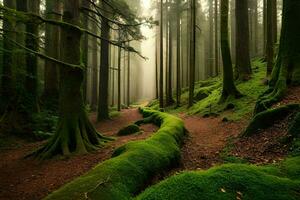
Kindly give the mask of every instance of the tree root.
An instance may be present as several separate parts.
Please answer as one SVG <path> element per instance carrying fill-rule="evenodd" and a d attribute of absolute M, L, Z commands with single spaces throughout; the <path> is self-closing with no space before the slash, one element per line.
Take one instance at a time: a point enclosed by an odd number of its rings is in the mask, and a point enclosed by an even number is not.
<path fill-rule="evenodd" d="M 300 104 L 291 104 L 289 105 L 283 106 L 278 108 L 265 111 L 258 113 L 250 123 L 246 129 L 242 134 L 242 136 L 248 137 L 256 133 L 260 130 L 265 129 L 273 125 L 277 121 L 281 120 L 294 113 L 300 111 Z"/>
<path fill-rule="evenodd" d="M 92 125 L 85 114 L 80 114 L 82 115 L 76 117 L 70 116 L 62 118 L 59 122 L 57 130 L 55 134 L 48 142 L 45 146 L 39 149 L 26 157 L 33 156 L 41 160 L 48 159 L 56 155 L 70 156 L 72 153 L 79 154 L 83 154 L 92 151 L 96 150 L 101 147 L 103 147 L 105 143 L 112 140 L 111 138 L 105 137 L 98 133 Z"/>

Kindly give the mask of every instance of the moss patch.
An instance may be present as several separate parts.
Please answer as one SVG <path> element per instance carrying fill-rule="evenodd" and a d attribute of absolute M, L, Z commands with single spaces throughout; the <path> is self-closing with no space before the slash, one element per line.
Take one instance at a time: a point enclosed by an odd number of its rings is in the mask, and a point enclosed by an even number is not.
<path fill-rule="evenodd" d="M 221 104 L 219 102 L 222 90 L 222 79 L 219 77 L 212 78 L 205 81 L 201 81 L 196 84 L 195 89 L 195 94 L 205 94 L 209 95 L 205 98 L 196 99 L 198 98 L 195 95 L 195 104 L 191 108 L 187 109 L 188 97 L 188 89 L 183 89 L 181 100 L 182 106 L 178 108 L 174 107 L 175 106 L 166 108 L 166 112 L 174 113 L 185 112 L 191 115 L 195 115 L 196 114 L 204 116 L 218 115 L 222 118 L 225 118 L 229 120 L 238 120 L 242 118 L 246 115 L 251 115 L 254 109 L 257 99 L 268 87 L 262 83 L 265 78 L 266 70 L 265 63 L 258 59 L 254 59 L 252 63 L 253 69 L 253 76 L 249 81 L 236 83 L 238 90 L 244 95 L 242 98 L 238 99 L 231 98 Z M 153 101 L 149 106 L 154 109 L 159 109 L 158 101 Z M 234 105 L 234 108 L 229 110 L 226 108 L 228 104 Z M 201 95 L 202 98 L 205 95 Z"/>
<path fill-rule="evenodd" d="M 141 131 L 138 125 L 134 124 L 130 124 L 132 125 L 129 125 L 125 127 L 118 131 L 120 132 L 116 133 L 120 136 L 124 136 L 133 134 L 137 133 Z"/>
<path fill-rule="evenodd" d="M 300 167 L 300 157 L 288 159 L 279 165 L 275 165 L 263 167 L 259 167 L 251 165 L 233 164 L 224 165 L 205 171 L 186 172 L 176 176 L 174 176 L 148 189 L 136 198 L 139 200 L 152 200 L 165 199 L 180 200 L 217 199 L 280 199 L 284 200 L 289 199 L 299 199 L 300 195 L 300 180 L 299 175 Z"/>
<path fill-rule="evenodd" d="M 146 109 L 142 110 L 144 117 L 152 117 L 152 122 L 161 126 L 159 130 L 149 138 L 143 141 L 130 142 L 119 148 L 115 151 L 112 158 L 98 165 L 88 173 L 80 177 L 49 195 L 46 199 L 62 199 L 66 200 L 81 199 L 91 199 L 118 200 L 129 199 L 135 194 L 139 192 L 152 177 L 160 172 L 177 164 L 180 158 L 180 144 L 181 144 L 185 134 L 185 128 L 182 120 L 168 114 Z"/>

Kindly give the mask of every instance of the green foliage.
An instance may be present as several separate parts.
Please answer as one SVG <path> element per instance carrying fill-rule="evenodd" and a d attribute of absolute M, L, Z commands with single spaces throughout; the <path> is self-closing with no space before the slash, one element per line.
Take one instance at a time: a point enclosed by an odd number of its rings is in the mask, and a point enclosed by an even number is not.
<path fill-rule="evenodd" d="M 174 165 L 180 160 L 180 145 L 182 142 L 185 132 L 183 121 L 178 118 L 165 113 L 145 109 L 141 111 L 145 117 L 152 116 L 153 122 L 160 125 L 160 129 L 151 137 L 143 141 L 130 142 L 119 148 L 115 151 L 112 158 L 98 165 L 88 173 L 76 179 L 48 196 L 46 199 L 65 199 L 92 199 L 115 200 L 130 199 L 134 194 L 138 193 L 153 176 Z"/>
<path fill-rule="evenodd" d="M 249 81 L 241 82 L 236 83 L 238 90 L 244 95 L 241 99 L 228 98 L 225 102 L 220 104 L 219 101 L 221 96 L 222 88 L 222 79 L 218 77 L 213 78 L 197 83 L 195 89 L 195 94 L 204 92 L 210 95 L 208 97 L 196 102 L 191 108 L 187 109 L 188 95 L 188 89 L 183 89 L 181 98 L 182 100 L 182 107 L 177 108 L 173 107 L 166 108 L 166 111 L 173 113 L 185 112 L 191 115 L 198 114 L 204 116 L 212 116 L 220 115 L 220 117 L 225 118 L 229 120 L 238 120 L 242 118 L 246 115 L 251 115 L 258 97 L 266 90 L 267 86 L 263 84 L 263 79 L 265 78 L 266 70 L 265 63 L 262 63 L 260 59 L 256 59 L 252 61 L 253 71 L 253 77 Z M 153 109 L 158 109 L 158 103 L 152 102 L 150 107 Z M 227 107 L 228 104 L 234 105 L 234 108 L 228 110 Z"/>
<path fill-rule="evenodd" d="M 121 136 L 132 135 L 130 134 L 139 133 L 141 131 L 138 125 L 134 124 L 131 124 L 125 127 L 120 130 L 119 129 L 118 135 Z"/>
<path fill-rule="evenodd" d="M 135 199 L 140 200 L 157 200 L 161 199 L 180 200 L 184 199 L 188 200 L 211 199 L 259 199 L 280 199 L 284 200 L 291 199 L 299 199 L 300 178 L 299 174 L 300 170 L 300 157 L 293 158 L 290 158 L 278 165 L 259 167 L 251 165 L 235 164 L 228 164 L 213 168 L 206 171 L 185 172 L 179 175 L 174 176 L 154 186 L 149 188 Z"/>
<path fill-rule="evenodd" d="M 32 124 L 34 137 L 39 140 L 43 140 L 48 139 L 52 136 L 53 136 L 56 130 L 57 123 L 58 121 L 58 115 L 50 111 L 43 111 L 32 115 Z"/>

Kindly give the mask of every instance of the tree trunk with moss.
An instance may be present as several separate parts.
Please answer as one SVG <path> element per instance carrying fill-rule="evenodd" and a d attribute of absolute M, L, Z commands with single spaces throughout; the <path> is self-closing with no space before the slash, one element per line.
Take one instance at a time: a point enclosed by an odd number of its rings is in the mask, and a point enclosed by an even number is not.
<path fill-rule="evenodd" d="M 26 56 L 26 75 L 25 86 L 28 97 L 28 101 L 27 99 L 28 104 L 26 105 L 29 112 L 38 112 L 39 108 L 38 101 L 38 69 L 37 71 L 38 63 L 38 59 L 36 55 L 28 52 Z M 39 33 L 39 26 L 33 21 L 34 22 L 29 22 L 26 26 L 26 32 L 28 33 L 26 39 L 26 46 L 27 48 L 35 51 L 39 51 L 39 41 L 37 37 L 38 37 Z M 28 2 L 27 0 L 28 6 L 28 12 L 30 12 L 38 15 L 40 10 L 40 0 L 29 0 Z"/>
<path fill-rule="evenodd" d="M 251 73 L 252 73 L 251 68 L 250 58 L 249 45 L 249 25 L 248 21 L 249 17 L 248 8 L 248 0 L 236 0 L 236 10 L 235 8 L 236 14 L 236 60 L 235 75 L 235 79 L 244 81 L 250 79 Z"/>
<path fill-rule="evenodd" d="M 85 108 L 83 98 L 82 89 L 84 73 L 84 70 L 79 68 L 73 68 L 65 66 L 59 66 L 60 77 L 59 120 L 56 132 L 55 134 L 44 147 L 38 150 L 35 154 L 37 157 L 43 159 L 50 158 L 58 154 L 69 155 L 72 153 L 86 153 L 102 146 L 107 139 L 97 133 L 88 118 Z M 61 60 L 64 62 L 79 65 L 81 64 L 80 55 L 80 47 L 81 33 L 78 29 L 65 28 L 61 28 Z M 64 0 L 63 22 L 69 23 L 80 26 L 80 5 L 79 0 Z"/>
<path fill-rule="evenodd" d="M 234 83 L 233 76 L 233 72 L 231 56 L 230 51 L 228 37 L 229 39 L 228 30 L 228 20 L 229 4 L 228 0 L 221 0 L 221 49 L 223 61 L 223 88 L 222 95 L 220 101 L 221 103 L 226 101 L 229 98 L 227 97 L 234 96 L 232 97 L 237 98 L 241 96 L 240 92 L 237 89 Z"/>
<path fill-rule="evenodd" d="M 100 79 L 99 88 L 98 109 L 98 121 L 109 119 L 109 96 L 108 92 L 109 88 L 109 45 L 108 41 L 102 40 L 101 43 L 100 67 L 100 73 L 99 75 Z M 109 21 L 104 17 L 102 17 L 101 22 L 101 37 L 107 39 L 111 38 L 110 37 L 110 30 Z M 105 4 L 104 2 L 103 6 L 106 11 L 109 8 L 105 8 Z"/>
<path fill-rule="evenodd" d="M 269 84 L 269 88 L 259 99 L 256 105 L 255 112 L 256 113 L 263 111 L 271 107 L 275 103 L 281 100 L 284 96 L 289 85 L 300 85 L 300 24 L 300 1 L 296 0 L 284 0 L 283 3 L 283 7 L 282 30 L 281 34 L 279 50 L 276 62 L 271 75 L 271 79 Z"/>
<path fill-rule="evenodd" d="M 274 43 L 275 39 L 274 26 L 273 8 L 274 2 L 273 0 L 267 0 L 267 34 L 266 51 L 267 69 L 267 76 L 269 76 L 272 72 L 273 67 L 274 63 Z"/>
<path fill-rule="evenodd" d="M 1 79 L 1 89 L 0 93 L 1 97 L 0 104 L 0 114 L 1 114 L 6 110 L 8 109 L 8 106 L 14 97 L 14 93 L 15 89 L 14 87 L 13 72 L 13 55 L 11 51 L 12 51 L 14 47 L 11 41 L 9 40 L 15 40 L 15 33 L 11 32 L 13 29 L 15 25 L 15 23 L 11 20 L 4 19 L 3 22 L 3 48 L 7 51 L 3 51 L 3 56 L 2 60 L 3 60 Z M 4 0 L 4 6 L 9 7 L 7 8 L 15 9 L 16 7 L 16 2 L 13 0 Z M 4 12 L 4 16 L 6 15 Z"/>
<path fill-rule="evenodd" d="M 51 103 L 52 104 L 58 104 L 57 100 L 59 91 L 58 84 L 58 68 L 59 66 L 55 63 L 45 59 L 45 65 L 44 76 L 45 80 L 44 87 L 43 100 L 47 107 L 52 107 Z M 59 36 L 60 28 L 52 25 L 46 24 L 46 28 L 45 37 L 46 38 L 45 45 L 45 50 L 47 55 L 57 59 L 59 59 L 60 53 L 59 44 L 60 40 Z M 46 19 L 61 20 L 62 5 L 59 0 L 46 0 Z"/>

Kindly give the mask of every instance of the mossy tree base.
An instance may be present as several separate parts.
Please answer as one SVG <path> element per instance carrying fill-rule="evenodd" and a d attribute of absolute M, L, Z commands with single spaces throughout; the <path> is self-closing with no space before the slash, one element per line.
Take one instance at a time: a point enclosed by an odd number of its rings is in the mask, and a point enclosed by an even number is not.
<path fill-rule="evenodd" d="M 247 137 L 252 135 L 256 133 L 260 130 L 262 130 L 272 126 L 273 125 L 277 122 L 284 119 L 288 116 L 292 114 L 300 111 L 300 105 L 298 104 L 291 104 L 289 105 L 283 106 L 278 108 L 265 111 L 262 112 L 256 115 L 252 121 L 250 123 L 242 135 Z M 297 127 L 296 125 L 295 128 Z"/>
<path fill-rule="evenodd" d="M 259 99 L 256 105 L 255 109 L 255 113 L 258 113 L 268 109 L 275 103 L 281 100 L 284 96 L 286 92 L 288 85 L 300 85 L 300 57 L 299 59 L 300 51 L 300 37 L 299 39 L 300 31 L 299 27 L 300 25 L 300 20 L 296 20 L 300 18 L 300 1 L 290 0 L 286 0 L 283 4 L 283 20 L 281 36 L 279 50 L 277 58 L 276 63 L 272 72 L 270 83 L 269 82 L 270 87 Z"/>

